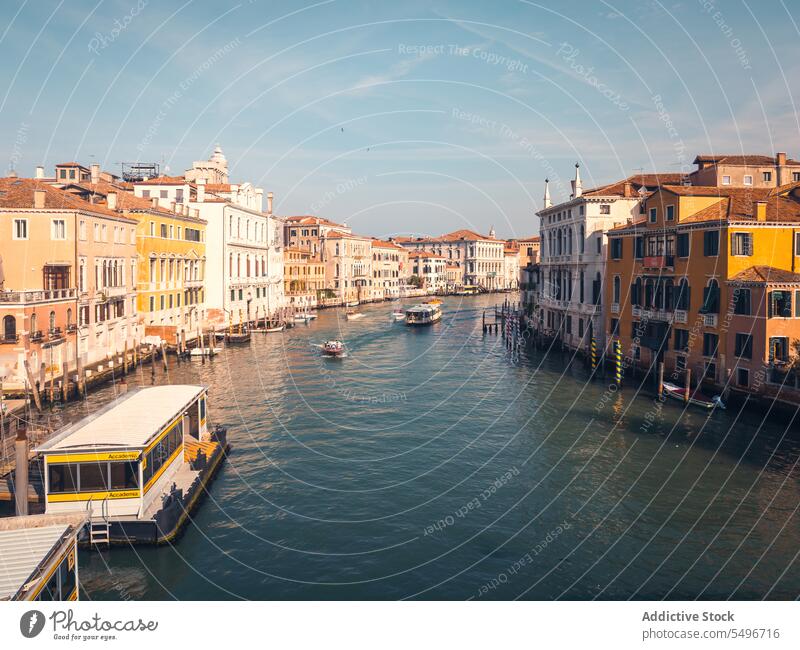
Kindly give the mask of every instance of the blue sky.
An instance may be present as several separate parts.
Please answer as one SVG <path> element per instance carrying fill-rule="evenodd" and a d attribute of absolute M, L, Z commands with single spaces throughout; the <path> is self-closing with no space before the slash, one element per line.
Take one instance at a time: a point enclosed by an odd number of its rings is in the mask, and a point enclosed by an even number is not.
<path fill-rule="evenodd" d="M 800 122 L 796 114 L 800 9 L 786 0 L 706 0 L 611 2 L 327 1 L 159 2 L 155 0 L 55 1 L 4 0 L 0 9 L 0 156 L 22 175 L 33 175 L 34 167 L 74 159 L 116 170 L 120 161 L 159 161 L 178 174 L 220 142 L 231 164 L 233 182 L 250 180 L 275 193 L 276 211 L 282 214 L 320 214 L 372 235 L 435 233 L 465 227 L 485 232 L 493 225 L 501 236 L 526 236 L 536 231 L 544 177 L 552 178 L 554 199 L 568 193 L 575 162 L 580 160 L 585 187 L 606 182 L 640 171 L 688 171 L 696 153 L 776 152 L 800 158 Z"/>

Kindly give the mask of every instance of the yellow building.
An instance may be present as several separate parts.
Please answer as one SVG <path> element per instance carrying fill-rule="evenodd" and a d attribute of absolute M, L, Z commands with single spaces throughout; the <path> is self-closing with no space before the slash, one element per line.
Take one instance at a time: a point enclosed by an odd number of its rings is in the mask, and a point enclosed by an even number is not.
<path fill-rule="evenodd" d="M 681 385 L 690 369 L 692 383 L 706 382 L 718 389 L 733 387 L 745 391 L 762 392 L 756 369 L 789 363 L 793 341 L 800 337 L 800 274 L 800 182 L 776 188 L 737 188 L 664 185 L 644 200 L 640 219 L 610 230 L 605 282 L 606 330 L 609 347 L 618 341 L 626 363 L 653 370 L 663 361 L 667 378 Z"/>
<path fill-rule="evenodd" d="M 285 248 L 284 253 L 284 293 L 291 308 L 297 310 L 316 307 L 318 302 L 319 292 L 325 290 L 325 266 L 318 256 L 313 254 L 308 250 L 296 248 Z"/>
<path fill-rule="evenodd" d="M 137 311 L 146 336 L 158 336 L 170 346 L 195 339 L 205 324 L 206 316 L 204 283 L 206 267 L 206 222 L 185 204 L 171 202 L 171 209 L 161 207 L 157 198 L 148 199 L 136 196 L 123 184 L 100 183 L 80 183 L 65 187 L 69 191 L 80 194 L 88 201 L 124 215 L 136 221 L 136 246 L 138 257 L 136 284 L 137 294 Z"/>

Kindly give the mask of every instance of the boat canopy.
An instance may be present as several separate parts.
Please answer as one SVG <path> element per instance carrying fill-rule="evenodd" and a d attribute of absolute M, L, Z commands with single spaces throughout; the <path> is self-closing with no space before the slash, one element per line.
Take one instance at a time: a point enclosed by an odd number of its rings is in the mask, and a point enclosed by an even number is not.
<path fill-rule="evenodd" d="M 206 387 L 195 385 L 166 385 L 146 388 L 133 391 L 124 397 L 114 401 L 99 412 L 76 423 L 34 450 L 39 453 L 81 449 L 95 450 L 120 449 L 131 450 L 142 449 L 178 416 L 207 391 Z"/>

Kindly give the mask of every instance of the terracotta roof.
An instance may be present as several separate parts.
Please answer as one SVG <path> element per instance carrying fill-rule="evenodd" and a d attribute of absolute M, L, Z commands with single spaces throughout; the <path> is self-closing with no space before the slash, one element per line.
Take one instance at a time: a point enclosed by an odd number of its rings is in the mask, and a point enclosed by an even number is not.
<path fill-rule="evenodd" d="M 85 211 L 120 218 L 126 218 L 116 212 L 109 210 L 103 205 L 89 203 L 78 196 L 69 192 L 54 187 L 38 179 L 20 178 L 0 178 L 0 208 L 11 209 L 17 208 L 28 209 L 34 209 L 34 190 L 40 190 L 45 192 L 45 210 Z"/>
<path fill-rule="evenodd" d="M 632 175 L 624 179 L 606 185 L 582 191 L 582 196 L 589 196 L 593 197 L 602 196 L 617 196 L 625 198 L 637 198 L 641 196 L 640 189 L 643 188 L 655 188 L 662 185 L 669 184 L 676 184 L 681 183 L 684 174 L 676 173 L 648 173 Z"/>
<path fill-rule="evenodd" d="M 231 192 L 231 184 L 206 184 L 206 191 L 217 192 Z"/>
<path fill-rule="evenodd" d="M 397 250 L 407 250 L 391 241 L 386 241 L 377 239 L 373 239 L 372 243 L 373 247 L 386 248 Z"/>
<path fill-rule="evenodd" d="M 525 238 L 518 238 L 517 241 L 521 243 L 524 242 L 539 242 L 541 237 L 537 235 Z"/>
<path fill-rule="evenodd" d="M 56 164 L 56 167 L 68 167 L 73 166 L 84 167 L 80 163 L 72 161 L 71 162 L 67 162 L 61 163 Z"/>
<path fill-rule="evenodd" d="M 88 194 L 95 194 L 95 202 L 90 205 L 102 205 L 107 208 L 107 196 L 109 192 L 117 192 L 117 209 L 124 211 L 145 211 L 174 217 L 178 216 L 201 223 L 208 223 L 204 220 L 199 218 L 175 213 L 168 209 L 161 206 L 153 206 L 152 198 L 136 197 L 132 192 L 126 191 L 118 184 L 101 181 L 95 184 L 85 182 L 81 183 L 73 183 L 66 186 L 65 190 L 70 192 L 69 188 L 76 188 Z"/>
<path fill-rule="evenodd" d="M 183 176 L 161 176 L 142 181 L 137 181 L 134 185 L 183 185 L 187 182 Z M 193 183 L 188 183 L 191 185 L 196 185 Z"/>
<path fill-rule="evenodd" d="M 344 239 L 348 238 L 364 240 L 370 241 L 373 239 L 367 236 L 358 235 L 353 233 L 349 233 L 337 231 L 333 231 L 325 236 L 327 239 Z"/>
<path fill-rule="evenodd" d="M 296 216 L 290 216 L 284 217 L 285 221 L 290 225 L 326 225 L 339 228 L 347 228 L 347 226 L 320 217 L 308 215 L 298 215 Z"/>
<path fill-rule="evenodd" d="M 731 278 L 728 282 L 735 283 L 739 282 L 784 284 L 789 283 L 800 283 L 800 274 L 769 266 L 763 265 L 758 265 L 747 268 Z"/>
<path fill-rule="evenodd" d="M 409 252 L 409 259 L 414 258 L 428 258 L 445 259 L 444 256 L 439 255 L 432 253 L 428 251 L 418 250 Z"/>
<path fill-rule="evenodd" d="M 717 220 L 737 221 L 755 219 L 755 201 L 766 201 L 766 222 L 800 222 L 800 197 L 796 198 L 787 191 L 780 195 L 776 194 L 774 190 L 767 188 L 699 186 L 663 186 L 664 190 L 680 196 L 696 196 L 719 197 L 718 201 L 690 216 L 680 219 L 680 223 L 688 223 Z"/>
<path fill-rule="evenodd" d="M 737 154 L 721 154 L 717 155 L 709 154 L 698 154 L 692 164 L 709 163 L 748 166 L 772 166 L 776 165 L 776 157 L 767 155 Z M 800 162 L 787 157 L 786 164 L 790 164 L 798 165 Z"/>

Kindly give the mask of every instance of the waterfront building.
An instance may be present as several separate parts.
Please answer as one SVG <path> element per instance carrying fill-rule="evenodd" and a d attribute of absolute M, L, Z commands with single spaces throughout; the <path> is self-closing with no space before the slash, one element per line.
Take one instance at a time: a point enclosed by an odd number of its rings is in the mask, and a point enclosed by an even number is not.
<path fill-rule="evenodd" d="M 408 279 L 409 255 L 406 249 L 392 242 L 375 239 L 372 242 L 372 266 L 374 297 L 377 300 L 400 298 L 401 288 Z"/>
<path fill-rule="evenodd" d="M 87 521 L 86 513 L 75 513 L 66 515 L 30 515 L 0 518 L 0 601 L 78 601 L 80 589 L 79 579 L 77 539 Z"/>
<path fill-rule="evenodd" d="M 520 247 L 518 242 L 506 242 L 504 249 L 504 261 L 503 284 L 502 288 L 507 289 L 515 290 L 519 288 L 520 280 Z"/>
<path fill-rule="evenodd" d="M 663 185 L 644 201 L 642 216 L 610 231 L 605 293 L 609 308 L 605 328 L 610 340 L 618 341 L 631 362 L 649 370 L 664 362 L 666 375 L 683 382 L 689 370 L 693 383 L 707 383 L 717 390 L 728 388 L 762 394 L 778 394 L 780 387 L 794 388 L 795 343 L 800 337 L 800 278 L 796 271 L 800 253 L 800 239 L 797 232 L 800 221 L 800 182 L 773 189 Z"/>
<path fill-rule="evenodd" d="M 425 250 L 444 258 L 448 263 L 457 264 L 461 269 L 461 285 L 477 286 L 490 291 L 504 288 L 503 283 L 505 262 L 504 257 L 505 242 L 496 238 L 493 227 L 487 237 L 471 230 L 462 229 L 437 237 L 398 237 L 391 240 L 411 251 Z"/>
<path fill-rule="evenodd" d="M 367 302 L 375 299 L 372 271 L 372 238 L 351 234 L 333 229 L 320 239 L 322 257 L 325 267 L 326 289 L 323 304 L 344 304 L 356 302 Z"/>
<path fill-rule="evenodd" d="M 0 369 L 6 388 L 18 390 L 30 384 L 26 363 L 33 381 L 41 387 L 61 380 L 73 371 L 102 364 L 141 340 L 143 333 L 138 326 L 135 280 L 137 273 L 136 222 L 102 205 L 97 205 L 36 179 L 10 177 L 0 180 L 0 253 L 5 262 L 3 291 L 0 295 L 0 319 L 2 326 L 0 345 Z"/>
<path fill-rule="evenodd" d="M 698 168 L 690 173 L 684 183 L 699 186 L 768 188 L 774 188 L 795 182 L 800 182 L 800 161 L 787 158 L 787 154 L 779 151 L 775 156 L 759 155 L 725 154 L 721 155 L 699 154 L 693 162 Z"/>
<path fill-rule="evenodd" d="M 155 199 L 161 207 L 170 209 L 173 203 L 187 205 L 206 223 L 206 275 L 205 297 L 207 320 L 215 326 L 251 322 L 264 318 L 278 319 L 285 306 L 283 272 L 283 222 L 272 213 L 272 193 L 267 193 L 267 210 L 263 211 L 263 190 L 247 182 L 239 184 L 228 183 L 227 161 L 218 145 L 208 161 L 198 161 L 182 176 L 163 176 L 134 182 L 134 192 L 137 197 Z"/>
<path fill-rule="evenodd" d="M 643 199 L 664 182 L 680 182 L 681 174 L 639 174 L 611 184 L 583 191 L 579 167 L 576 163 L 571 196 L 566 200 L 553 205 L 550 195 L 549 182 L 545 180 L 543 208 L 536 213 L 540 217 L 541 259 L 539 270 L 538 295 L 534 300 L 538 312 L 534 315 L 536 327 L 545 334 L 559 337 L 568 348 L 587 350 L 593 336 L 602 347 L 605 329 L 602 285 L 605 272 L 606 246 L 606 232 L 610 229 L 627 223 L 641 214 Z"/>
<path fill-rule="evenodd" d="M 136 280 L 138 315 L 146 336 L 158 337 L 171 346 L 197 338 L 199 332 L 206 324 L 204 283 L 206 259 L 205 248 L 206 222 L 196 216 L 198 211 L 190 209 L 188 203 L 177 204 L 171 201 L 169 209 L 162 207 L 158 199 L 138 197 L 119 185 L 100 181 L 95 183 L 78 183 L 65 185 L 64 189 L 78 195 L 92 204 L 98 204 L 136 220 L 136 243 L 139 262 Z"/>
<path fill-rule="evenodd" d="M 308 250 L 286 247 L 284 253 L 284 293 L 289 307 L 294 311 L 315 308 L 318 304 L 319 297 L 325 288 L 325 266 L 319 256 L 315 256 Z"/>
<path fill-rule="evenodd" d="M 520 254 L 520 268 L 525 268 L 532 264 L 538 264 L 540 257 L 540 236 L 532 236 L 526 238 L 517 240 L 519 244 Z"/>
<path fill-rule="evenodd" d="M 345 225 L 336 223 L 320 217 L 304 215 L 306 216 L 289 216 L 284 218 L 284 239 L 288 247 L 309 251 L 314 255 L 320 255 L 322 251 L 322 239 L 332 232 L 352 233 L 352 229 Z"/>
<path fill-rule="evenodd" d="M 433 293 L 446 290 L 448 284 L 447 273 L 447 261 L 444 257 L 425 250 L 413 250 L 408 253 L 409 259 L 410 275 L 412 283 L 429 292 Z M 414 281 L 416 277 L 416 284 Z"/>

